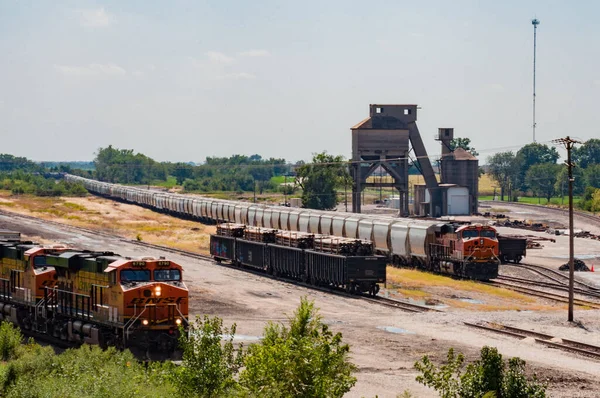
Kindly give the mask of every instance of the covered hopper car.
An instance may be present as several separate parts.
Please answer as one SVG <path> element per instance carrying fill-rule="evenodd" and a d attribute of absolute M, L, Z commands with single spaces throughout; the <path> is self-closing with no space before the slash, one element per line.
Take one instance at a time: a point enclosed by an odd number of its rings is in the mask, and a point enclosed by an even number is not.
<path fill-rule="evenodd" d="M 374 242 L 376 254 L 386 256 L 391 264 L 419 267 L 432 271 L 473 279 L 484 280 L 496 277 L 498 273 L 499 257 L 498 242 L 494 228 L 480 225 L 461 228 L 452 224 L 434 220 L 420 220 L 372 215 L 313 210 L 216 199 L 195 195 L 185 195 L 97 181 L 67 174 L 65 178 L 70 181 L 81 183 L 92 193 L 110 198 L 140 205 L 162 212 L 205 222 L 219 223 L 223 222 L 244 224 L 251 226 L 370 240 Z"/>

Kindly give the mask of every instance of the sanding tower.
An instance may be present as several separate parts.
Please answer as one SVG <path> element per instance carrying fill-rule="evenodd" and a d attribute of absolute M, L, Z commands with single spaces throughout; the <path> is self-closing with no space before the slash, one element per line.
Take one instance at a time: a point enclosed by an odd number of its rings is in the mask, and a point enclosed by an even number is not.
<path fill-rule="evenodd" d="M 414 153 L 415 163 L 424 177 L 427 187 L 431 193 L 431 211 L 433 216 L 441 216 L 441 196 L 437 180 L 416 123 L 418 105 L 393 105 L 371 104 L 369 117 L 351 128 L 352 132 L 352 162 L 351 172 L 354 182 L 353 189 L 352 212 L 361 213 L 361 192 L 366 187 L 392 187 L 398 190 L 400 201 L 400 215 L 405 216 L 409 215 L 408 202 L 408 177 L 410 144 Z M 380 165 L 392 178 L 394 182 L 368 182 L 368 178 Z"/>

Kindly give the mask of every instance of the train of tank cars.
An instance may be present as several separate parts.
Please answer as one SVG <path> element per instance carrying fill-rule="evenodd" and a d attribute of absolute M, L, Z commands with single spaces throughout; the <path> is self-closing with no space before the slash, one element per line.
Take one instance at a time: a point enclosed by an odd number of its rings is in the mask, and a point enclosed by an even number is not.
<path fill-rule="evenodd" d="M 391 264 L 419 267 L 430 271 L 448 274 L 459 277 L 480 280 L 487 280 L 497 277 L 500 260 L 499 245 L 496 231 L 493 227 L 480 225 L 461 225 L 434 220 L 419 220 L 381 216 L 300 209 L 243 202 L 214 199 L 200 196 L 178 194 L 103 182 L 67 174 L 63 177 L 68 181 L 80 183 L 90 192 L 105 197 L 143 206 L 153 210 L 204 222 L 241 224 L 246 226 L 339 237 L 372 242 L 374 255 L 384 255 Z M 241 236 L 235 239 L 243 240 Z"/>
<path fill-rule="evenodd" d="M 182 280 L 182 266 L 163 258 L 144 257 L 140 258 L 123 257 L 111 252 L 101 252 L 77 250 L 60 245 L 42 245 L 22 240 L 18 232 L 0 231 L 0 318 L 19 326 L 26 333 L 43 337 L 70 345 L 76 345 L 84 343 L 132 349 L 146 355 L 162 355 L 169 357 L 176 353 L 181 327 L 187 328 L 188 318 L 188 290 Z"/>

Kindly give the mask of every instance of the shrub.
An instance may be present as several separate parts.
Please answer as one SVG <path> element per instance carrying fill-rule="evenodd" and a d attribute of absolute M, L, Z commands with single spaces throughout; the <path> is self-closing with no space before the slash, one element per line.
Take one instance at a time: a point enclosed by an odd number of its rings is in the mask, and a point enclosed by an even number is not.
<path fill-rule="evenodd" d="M 341 397 L 351 389 L 356 382 L 356 378 L 352 376 L 355 366 L 349 362 L 349 346 L 342 343 L 342 333 L 333 334 L 322 321 L 313 303 L 303 298 L 288 327 L 280 324 L 269 324 L 265 329 L 262 342 L 250 346 L 244 363 L 245 367 L 240 376 L 240 383 L 251 395 L 260 396 L 283 397 Z"/>
<path fill-rule="evenodd" d="M 0 357 L 3 361 L 7 361 L 15 357 L 17 349 L 21 344 L 23 337 L 19 329 L 14 327 L 13 324 L 7 321 L 3 321 L 0 325 Z"/>
<path fill-rule="evenodd" d="M 231 328 L 225 328 L 221 319 L 216 317 L 212 318 L 206 316 L 202 318 L 197 317 L 189 327 L 189 334 L 182 333 L 180 340 L 180 346 L 183 350 L 183 364 L 173 373 L 174 383 L 184 396 L 219 397 L 231 392 L 237 388 L 235 377 L 243 362 L 243 352 L 241 344 L 237 351 L 233 344 L 233 340 L 236 329 L 235 323 Z M 223 336 L 227 336 L 223 343 Z"/>
<path fill-rule="evenodd" d="M 432 388 L 438 392 L 442 398 L 474 398 L 478 397 L 515 398 L 545 398 L 546 385 L 538 383 L 535 374 L 530 381 L 525 377 L 525 362 L 519 358 L 511 358 L 508 362 L 508 368 L 496 348 L 486 346 L 481 349 L 480 358 L 466 367 L 464 374 L 461 373 L 465 357 L 461 354 L 455 355 L 453 348 L 449 349 L 447 357 L 447 364 L 441 366 L 438 370 L 426 355 L 421 361 L 415 362 L 415 367 L 421 374 L 415 379 L 420 383 Z"/>

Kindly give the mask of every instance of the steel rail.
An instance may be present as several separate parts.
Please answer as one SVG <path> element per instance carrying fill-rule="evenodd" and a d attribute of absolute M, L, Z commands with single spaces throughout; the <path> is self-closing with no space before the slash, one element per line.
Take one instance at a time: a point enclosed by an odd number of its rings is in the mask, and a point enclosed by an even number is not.
<path fill-rule="evenodd" d="M 518 264 L 502 264 L 510 266 L 522 268 L 538 274 L 559 283 L 563 281 L 567 284 L 569 279 L 568 275 L 563 274 L 558 271 L 542 266 L 533 264 L 523 263 Z M 579 281 L 575 280 L 575 283 L 584 286 L 590 290 L 595 291 L 600 291 L 600 288 L 591 285 L 584 282 Z M 549 274 L 558 276 L 563 279 L 561 281 L 553 276 L 547 275 Z"/>
<path fill-rule="evenodd" d="M 534 208 L 542 210 L 547 210 L 551 212 L 560 213 L 568 217 L 568 209 L 557 208 L 541 205 L 520 203 L 516 202 L 490 201 L 481 201 L 481 203 L 488 203 L 509 206 L 513 206 L 525 208 Z M 574 215 L 580 217 L 586 218 L 600 225 L 600 216 L 593 215 L 586 212 L 578 211 L 574 211 Z"/>
<path fill-rule="evenodd" d="M 518 286 L 503 282 L 499 281 L 491 281 L 485 283 L 494 286 L 501 287 L 516 291 L 522 293 L 563 303 L 568 303 L 568 297 L 524 287 Z M 600 304 L 598 303 L 588 301 L 579 299 L 575 299 L 574 303 L 580 306 L 584 306 L 596 309 L 600 309 Z"/>
<path fill-rule="evenodd" d="M 478 324 L 474 323 L 464 322 L 465 325 L 471 327 L 506 335 L 523 339 L 528 337 L 532 337 L 538 343 L 555 348 L 570 352 L 575 352 L 596 358 L 600 358 L 600 346 L 591 345 L 589 344 L 567 339 L 565 339 L 542 333 L 532 331 L 496 323 L 487 323 L 487 325 Z M 561 341 L 550 341 L 554 339 Z"/>
<path fill-rule="evenodd" d="M 562 284 L 558 284 L 540 281 L 530 280 L 522 278 L 501 275 L 494 279 L 497 279 L 495 280 L 514 282 L 520 283 L 533 286 L 550 288 L 551 289 L 562 291 L 568 291 L 568 286 Z M 583 295 L 596 298 L 600 298 L 600 293 L 595 292 L 591 292 L 588 290 L 581 289 L 576 287 L 573 292 Z"/>

